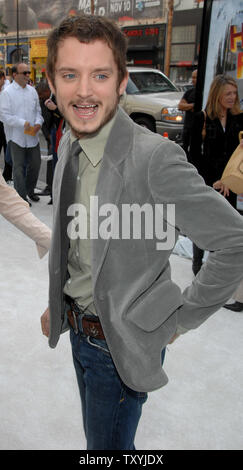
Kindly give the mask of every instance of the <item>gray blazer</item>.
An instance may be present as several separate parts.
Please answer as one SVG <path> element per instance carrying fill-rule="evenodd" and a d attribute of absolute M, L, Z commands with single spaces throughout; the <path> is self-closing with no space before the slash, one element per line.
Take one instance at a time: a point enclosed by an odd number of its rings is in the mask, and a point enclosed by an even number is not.
<path fill-rule="evenodd" d="M 207 262 L 191 285 L 182 292 L 171 280 L 169 258 L 173 248 L 157 250 L 155 238 L 150 239 L 144 235 L 141 239 L 129 240 L 111 238 L 107 240 L 100 238 L 92 241 L 92 272 L 94 301 L 114 363 L 122 380 L 132 389 L 140 391 L 151 391 L 164 385 L 168 379 L 161 366 L 161 349 L 166 346 L 178 328 L 182 332 L 197 327 L 221 307 L 232 294 L 243 276 L 243 219 L 220 194 L 206 185 L 193 166 L 189 164 L 182 149 L 172 142 L 137 125 L 119 108 L 118 112 L 105 149 L 96 190 L 99 204 L 112 203 L 120 209 L 123 204 L 164 204 L 175 204 L 175 243 L 180 232 L 187 236 L 203 249 L 211 251 Z M 54 187 L 54 213 L 53 236 L 49 262 L 50 270 L 50 311 L 51 315 L 49 345 L 54 348 L 58 342 L 60 334 L 68 329 L 63 287 L 66 278 L 67 248 L 61 247 L 59 212 L 59 198 L 63 172 L 70 146 L 70 136 L 68 131 L 62 139 L 59 149 L 59 160 L 55 170 Z M 166 210 L 162 216 L 166 223 Z"/>

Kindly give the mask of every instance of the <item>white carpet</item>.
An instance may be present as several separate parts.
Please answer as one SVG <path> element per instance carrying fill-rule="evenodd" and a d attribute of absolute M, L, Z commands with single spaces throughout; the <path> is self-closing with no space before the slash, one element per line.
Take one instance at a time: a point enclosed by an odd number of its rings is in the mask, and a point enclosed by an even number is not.
<path fill-rule="evenodd" d="M 40 261 L 33 243 L 0 216 L 0 232 L 1 236 L 0 253 L 1 260 L 0 271 L 0 415 L 0 449 L 24 450 L 55 450 L 86 449 L 82 425 L 79 396 L 71 356 L 68 334 L 63 335 L 55 350 L 50 349 L 40 329 L 40 317 L 47 305 L 48 291 L 47 257 Z M 187 450 L 194 449 L 243 449 L 243 349 L 242 345 L 243 331 L 243 313 L 234 313 L 222 308 L 200 328 L 181 337 L 169 347 L 166 355 L 165 368 L 170 380 L 167 386 L 149 395 L 137 433 L 136 444 L 137 449 Z M 171 260 L 173 277 L 183 289 L 192 281 L 191 260 L 173 254 Z M 33 212 L 51 227 L 52 206 L 48 206 L 49 197 L 42 197 L 40 202 L 32 205 Z"/>

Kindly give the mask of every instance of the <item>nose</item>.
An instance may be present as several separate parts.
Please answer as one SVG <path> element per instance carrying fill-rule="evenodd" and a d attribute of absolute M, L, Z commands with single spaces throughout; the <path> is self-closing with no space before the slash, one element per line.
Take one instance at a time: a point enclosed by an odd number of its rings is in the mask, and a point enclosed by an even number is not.
<path fill-rule="evenodd" d="M 92 95 L 92 91 L 91 80 L 89 76 L 81 76 L 78 83 L 77 92 L 78 96 L 84 98 L 88 97 Z"/>

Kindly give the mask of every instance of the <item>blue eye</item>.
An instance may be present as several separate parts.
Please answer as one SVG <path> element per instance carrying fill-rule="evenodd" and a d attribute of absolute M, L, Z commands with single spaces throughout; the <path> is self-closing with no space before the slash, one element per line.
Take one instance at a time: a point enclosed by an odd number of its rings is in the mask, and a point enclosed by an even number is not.
<path fill-rule="evenodd" d="M 64 75 L 65 80 L 66 79 L 71 80 L 75 78 L 76 78 L 75 74 L 73 73 L 68 73 Z"/>
<path fill-rule="evenodd" d="M 107 78 L 107 75 L 103 74 L 100 74 L 96 75 L 96 78 L 99 80 L 103 80 Z"/>

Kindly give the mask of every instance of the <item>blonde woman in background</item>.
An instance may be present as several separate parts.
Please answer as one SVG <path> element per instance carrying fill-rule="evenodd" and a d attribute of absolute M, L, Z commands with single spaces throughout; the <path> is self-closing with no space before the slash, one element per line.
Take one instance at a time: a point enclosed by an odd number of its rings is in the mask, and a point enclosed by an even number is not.
<path fill-rule="evenodd" d="M 217 75 L 214 79 L 211 85 L 205 110 L 195 114 L 191 136 L 189 160 L 197 168 L 199 173 L 204 179 L 207 185 L 211 186 L 220 191 L 233 207 L 236 208 L 237 196 L 221 183 L 220 178 L 229 159 L 236 148 L 239 144 L 239 133 L 243 128 L 243 113 L 240 108 L 239 96 L 236 82 L 230 75 Z M 193 247 L 193 261 L 192 268 L 195 276 L 200 269 L 204 252 L 194 244 Z"/>

